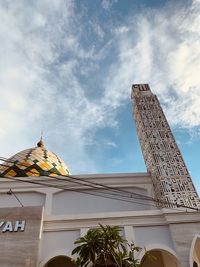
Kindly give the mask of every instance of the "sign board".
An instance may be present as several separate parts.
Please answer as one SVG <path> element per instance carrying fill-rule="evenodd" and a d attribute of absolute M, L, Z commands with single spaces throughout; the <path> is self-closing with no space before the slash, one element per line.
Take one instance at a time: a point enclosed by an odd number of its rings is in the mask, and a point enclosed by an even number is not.
<path fill-rule="evenodd" d="M 42 217 L 43 207 L 14 207 L 12 208 L 0 208 L 0 266 L 7 267 L 36 267 L 38 260 L 39 245 L 42 225 Z"/>
<path fill-rule="evenodd" d="M 11 221 L 0 221 L 0 231 L 3 233 L 8 231 L 11 232 L 16 232 L 21 231 L 22 233 L 25 229 L 25 225 L 26 221 L 25 220 L 19 221 L 18 220 L 13 222 Z"/>

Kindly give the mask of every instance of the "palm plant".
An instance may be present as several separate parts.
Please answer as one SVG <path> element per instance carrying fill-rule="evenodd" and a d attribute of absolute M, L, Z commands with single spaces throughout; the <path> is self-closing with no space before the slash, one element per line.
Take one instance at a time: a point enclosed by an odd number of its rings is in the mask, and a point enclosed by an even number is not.
<path fill-rule="evenodd" d="M 100 265 L 109 265 L 109 264 L 113 265 L 121 266 L 123 253 L 125 253 L 126 249 L 126 241 L 120 234 L 120 228 L 117 226 L 112 226 L 112 227 L 108 225 L 104 226 L 100 224 L 100 228 L 99 230 L 101 233 L 101 241 L 102 239 L 101 246 L 102 244 L 101 251 L 98 261 Z"/>
<path fill-rule="evenodd" d="M 120 234 L 120 228 L 117 226 L 104 226 L 100 224 L 100 228 L 90 229 L 83 238 L 82 237 L 75 241 L 75 243 L 77 246 L 72 252 L 72 254 L 78 254 L 78 259 L 77 257 L 76 263 L 78 267 L 86 267 L 89 265 L 93 267 L 105 266 L 105 267 L 109 266 L 122 267 L 139 267 L 139 261 L 135 258 L 135 253 L 142 249 L 133 245 L 135 244 L 128 244 L 127 240 L 124 239 Z"/>
<path fill-rule="evenodd" d="M 78 266 L 85 267 L 91 263 L 92 263 L 93 266 L 95 266 L 98 258 L 98 256 L 100 253 L 100 248 L 102 247 L 101 242 L 101 234 L 99 230 L 100 229 L 89 229 L 85 236 L 80 238 L 73 243 L 77 245 L 77 246 L 72 252 L 72 254 L 76 254 L 76 252 L 79 256 L 77 259 L 76 263 Z"/>

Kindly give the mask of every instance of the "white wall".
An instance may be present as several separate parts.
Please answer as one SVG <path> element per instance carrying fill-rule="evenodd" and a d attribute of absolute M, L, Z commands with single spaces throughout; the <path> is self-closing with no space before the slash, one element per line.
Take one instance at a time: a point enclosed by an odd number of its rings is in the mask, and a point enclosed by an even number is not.
<path fill-rule="evenodd" d="M 50 232 L 44 232 L 42 235 L 41 245 L 40 262 L 45 259 L 49 259 L 48 260 L 57 255 L 62 255 L 64 254 L 70 257 L 72 249 L 75 247 L 74 244 L 75 240 L 79 238 L 80 236 L 80 231 L 78 230 L 72 230 L 70 231 Z"/>
<path fill-rule="evenodd" d="M 152 226 L 138 227 L 134 227 L 134 232 L 136 243 L 138 246 L 145 247 L 154 245 L 153 246 L 159 245 L 156 247 L 161 249 L 165 246 L 170 248 L 174 250 L 174 247 L 170 232 L 168 226 L 161 226 L 157 225 L 159 226 Z"/>
<path fill-rule="evenodd" d="M 11 194 L 11 195 L 4 193 L 0 193 L 0 206 L 1 208 L 6 207 L 19 207 L 21 206 L 19 202 L 16 198 L 17 197 L 23 205 L 24 206 L 43 206 L 45 202 L 45 194 L 43 194 L 36 192 L 17 192 L 13 190 L 14 191 L 14 194 Z M 13 195 L 15 194 L 16 196 L 16 197 Z"/>
<path fill-rule="evenodd" d="M 132 203 L 123 201 L 105 198 L 98 196 L 90 195 L 93 194 L 102 194 L 103 190 L 98 190 L 98 192 L 94 190 L 85 190 L 86 193 L 76 192 L 64 191 L 57 193 L 53 195 L 52 210 L 52 214 L 56 215 L 61 214 L 74 214 L 100 212 L 128 211 L 147 210 L 151 209 L 152 207 L 148 205 L 143 205 L 149 202 L 139 199 L 131 198 L 127 199 Z M 147 190 L 140 188 L 129 188 L 129 192 L 138 193 L 143 195 L 147 195 Z M 111 197 L 115 197 L 120 198 L 122 197 L 111 195 L 115 192 L 106 191 L 104 192 L 110 193 L 106 196 Z"/>

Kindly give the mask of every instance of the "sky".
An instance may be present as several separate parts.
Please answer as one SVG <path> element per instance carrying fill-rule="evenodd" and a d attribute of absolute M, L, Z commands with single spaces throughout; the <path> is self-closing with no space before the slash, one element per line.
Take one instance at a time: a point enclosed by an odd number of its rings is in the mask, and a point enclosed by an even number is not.
<path fill-rule="evenodd" d="M 134 121 L 132 117 L 131 92 L 131 85 L 135 83 L 148 83 L 153 91 L 158 97 L 177 141 L 195 185 L 200 193 L 200 173 L 199 168 L 200 144 L 200 1 L 178 0 L 67 0 L 41 0 L 19 1 L 5 0 L 0 2 L 0 117 L 0 134 L 1 156 L 8 157 L 22 150 L 35 146 L 42 133 L 46 148 L 56 153 L 66 162 L 72 174 L 103 173 L 146 172 L 145 166 L 137 136 Z"/>

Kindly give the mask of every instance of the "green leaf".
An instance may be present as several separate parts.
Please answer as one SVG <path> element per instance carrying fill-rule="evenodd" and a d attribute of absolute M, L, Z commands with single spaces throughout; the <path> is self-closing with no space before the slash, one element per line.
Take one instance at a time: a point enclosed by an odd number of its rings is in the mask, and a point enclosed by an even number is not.
<path fill-rule="evenodd" d="M 105 266 L 109 265 L 113 265 L 117 267 L 139 267 L 139 261 L 135 257 L 134 253 L 141 251 L 141 248 L 134 245 L 134 243 L 129 244 L 126 239 L 123 238 L 120 233 L 120 228 L 117 226 L 112 226 L 99 224 L 99 228 L 89 229 L 85 236 L 78 239 L 73 243 L 78 246 L 72 251 L 72 255 L 78 254 L 78 259 L 77 257 L 76 263 L 78 267 L 88 267 L 89 265 L 95 267 Z"/>

